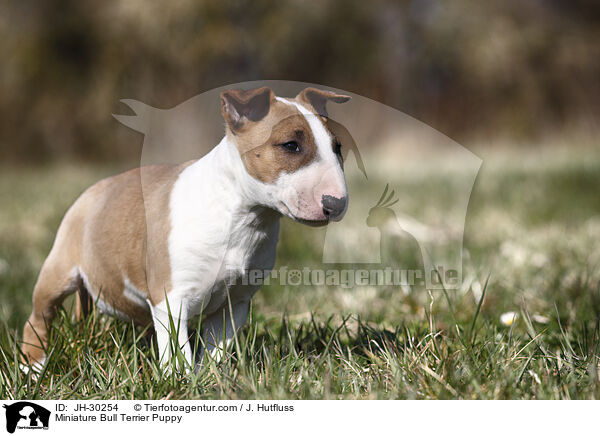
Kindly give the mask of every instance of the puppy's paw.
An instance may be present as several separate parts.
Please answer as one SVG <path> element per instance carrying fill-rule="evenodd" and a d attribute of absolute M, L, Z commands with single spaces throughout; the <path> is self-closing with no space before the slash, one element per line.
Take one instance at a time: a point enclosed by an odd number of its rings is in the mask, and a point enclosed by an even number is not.
<path fill-rule="evenodd" d="M 30 374 L 35 381 L 44 368 L 46 359 L 44 358 L 35 362 L 31 364 L 20 363 L 19 366 L 22 372 L 26 375 Z"/>

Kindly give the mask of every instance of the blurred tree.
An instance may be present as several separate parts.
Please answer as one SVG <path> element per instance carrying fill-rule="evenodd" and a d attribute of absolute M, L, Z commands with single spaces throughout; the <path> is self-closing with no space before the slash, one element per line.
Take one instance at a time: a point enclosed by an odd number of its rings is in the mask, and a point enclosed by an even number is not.
<path fill-rule="evenodd" d="M 406 112 L 459 140 L 478 133 L 530 138 L 585 122 L 596 128 L 600 90 L 600 25 L 600 4 L 591 0 L 560 1 L 548 0 L 485 2 L 426 0 L 376 0 L 372 2 L 325 0 L 318 2 L 272 0 L 204 2 L 177 0 L 172 2 L 67 0 L 49 2 L 24 1 L 0 3 L 0 48 L 4 62 L 0 71 L 0 159 L 38 161 L 68 157 L 115 160 L 137 156 L 141 142 L 136 134 L 118 127 L 110 113 L 121 111 L 119 98 L 134 98 L 159 107 L 171 107 L 203 91 L 234 82 L 263 79 L 297 80 L 332 86 L 370 97 Z"/>

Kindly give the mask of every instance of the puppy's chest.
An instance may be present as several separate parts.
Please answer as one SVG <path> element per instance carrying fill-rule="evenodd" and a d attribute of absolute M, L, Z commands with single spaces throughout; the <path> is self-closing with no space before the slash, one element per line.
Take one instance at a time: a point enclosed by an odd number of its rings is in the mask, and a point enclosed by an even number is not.
<path fill-rule="evenodd" d="M 174 233 L 180 233 L 179 242 L 171 244 L 173 291 L 184 298 L 189 303 L 191 312 L 210 314 L 226 303 L 228 291 L 233 303 L 240 300 L 247 300 L 255 293 L 259 286 L 254 280 L 251 284 L 246 279 L 253 270 L 270 270 L 274 266 L 279 227 L 278 221 L 265 226 L 229 225 L 206 228 L 201 232 L 197 226 L 192 232 L 190 227 L 185 231 Z"/>
<path fill-rule="evenodd" d="M 229 246 L 226 252 L 223 265 L 215 282 L 210 291 L 210 298 L 203 312 L 210 314 L 227 303 L 227 296 L 229 296 L 233 305 L 242 300 L 249 300 L 259 288 L 262 282 L 254 273 L 258 273 L 260 277 L 271 270 L 275 262 L 276 246 L 276 235 L 267 234 L 263 232 L 254 232 L 254 233 Z"/>
<path fill-rule="evenodd" d="M 225 252 L 222 272 L 226 278 L 231 280 L 240 278 L 254 270 L 271 270 L 275 261 L 277 238 L 277 229 L 254 229 L 251 231 L 245 231 L 240 234 L 236 235 L 231 239 Z"/>

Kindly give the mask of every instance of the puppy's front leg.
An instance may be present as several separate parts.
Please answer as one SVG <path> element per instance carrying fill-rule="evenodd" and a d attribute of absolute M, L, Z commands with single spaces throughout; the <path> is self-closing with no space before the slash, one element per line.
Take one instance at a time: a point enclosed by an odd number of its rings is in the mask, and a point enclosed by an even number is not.
<path fill-rule="evenodd" d="M 182 370 L 187 370 L 191 368 L 192 360 L 192 356 L 188 333 L 187 320 L 185 316 L 182 317 L 180 311 L 176 313 L 171 312 L 169 317 L 169 311 L 164 309 L 163 304 L 153 306 L 148 302 L 151 309 L 157 341 L 161 366 L 166 366 L 170 363 L 174 353 L 173 352 L 180 349 L 184 358 L 184 362 L 177 361 L 178 368 Z"/>
<path fill-rule="evenodd" d="M 227 303 L 218 311 L 203 321 L 203 338 L 206 349 L 212 358 L 218 362 L 222 359 L 225 350 L 231 342 L 235 334 L 246 322 L 249 313 L 250 301 L 242 301 L 232 305 L 232 311 Z M 233 323 L 231 316 L 231 312 L 233 312 Z"/>

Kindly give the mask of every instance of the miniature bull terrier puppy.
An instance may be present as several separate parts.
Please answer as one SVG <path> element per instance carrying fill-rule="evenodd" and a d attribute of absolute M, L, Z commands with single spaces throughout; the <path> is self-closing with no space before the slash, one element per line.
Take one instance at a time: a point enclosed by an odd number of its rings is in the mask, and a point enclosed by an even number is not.
<path fill-rule="evenodd" d="M 44 263 L 34 289 L 32 313 L 24 327 L 22 350 L 28 363 L 38 367 L 43 364 L 48 346 L 48 330 L 59 306 L 68 295 L 78 292 L 77 313 L 85 316 L 92 299 L 101 311 L 141 324 L 153 322 L 162 364 L 169 362 L 174 352 L 192 362 L 187 323 L 191 317 L 202 315 L 203 341 L 207 351 L 218 359 L 237 329 L 245 324 L 251 299 L 260 286 L 240 284 L 239 278 L 251 270 L 270 271 L 274 265 L 281 215 L 311 226 L 319 226 L 342 219 L 348 204 L 348 194 L 342 166 L 341 145 L 327 125 L 326 102 L 344 103 L 351 97 L 313 88 L 306 88 L 293 99 L 276 97 L 268 87 L 250 90 L 226 90 L 220 96 L 226 134 L 217 146 L 201 159 L 177 165 L 162 165 L 142 167 L 102 180 L 85 191 L 67 212 L 59 228 L 52 250 Z"/>

